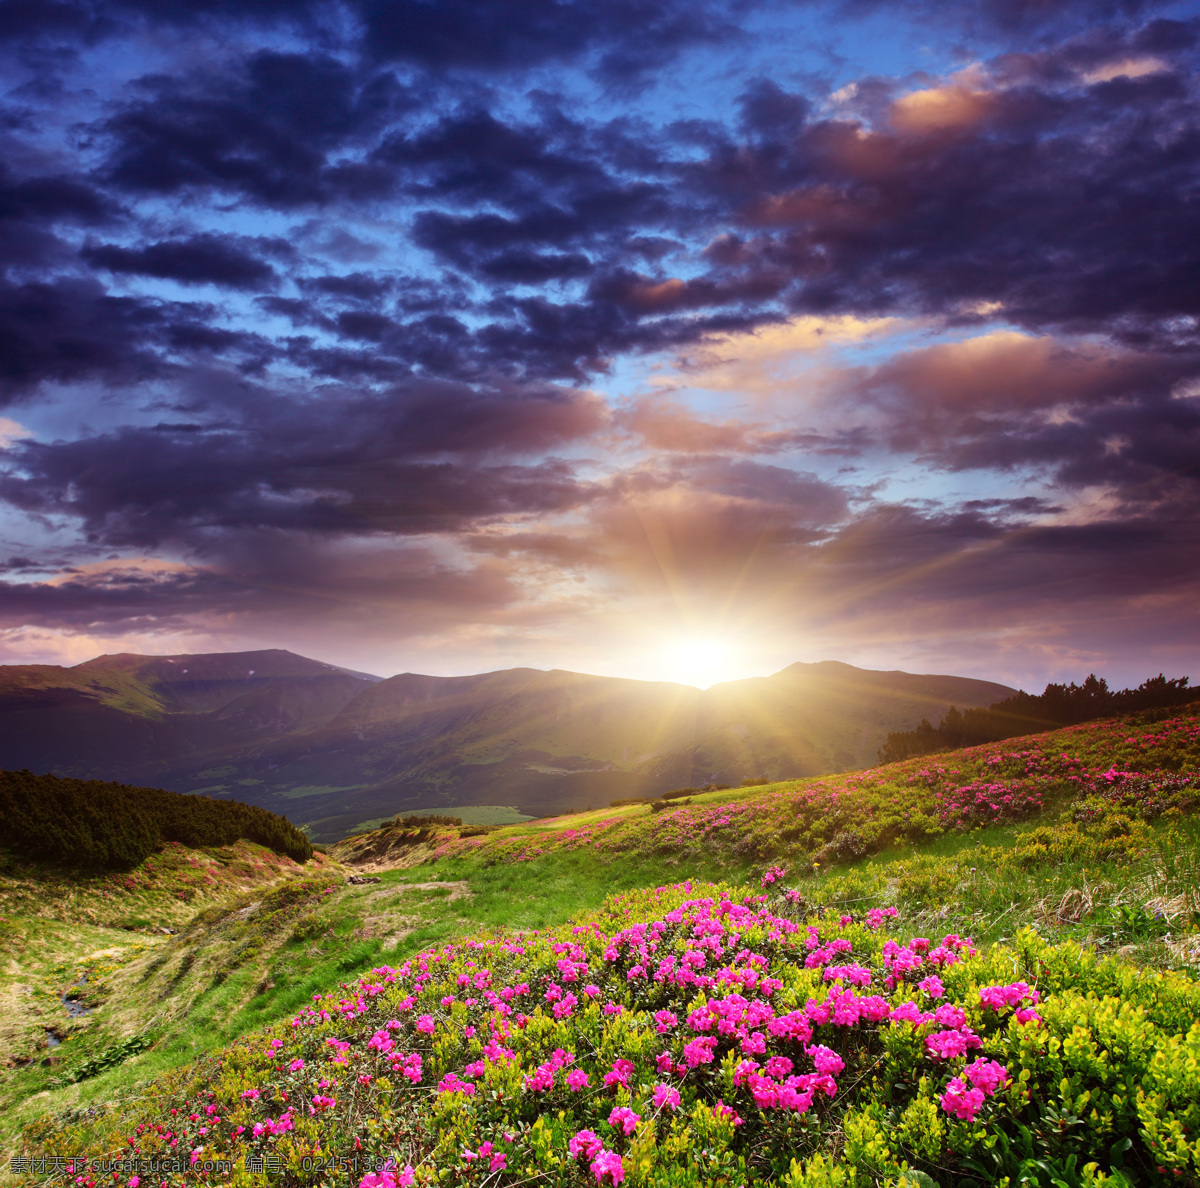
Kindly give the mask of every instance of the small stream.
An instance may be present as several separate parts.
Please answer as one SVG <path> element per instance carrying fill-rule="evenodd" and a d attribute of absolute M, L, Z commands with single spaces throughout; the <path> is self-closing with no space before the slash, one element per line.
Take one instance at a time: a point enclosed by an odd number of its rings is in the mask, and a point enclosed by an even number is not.
<path fill-rule="evenodd" d="M 87 984 L 87 975 L 85 973 L 61 995 L 60 1000 L 66 1009 L 69 1018 L 74 1019 L 86 1016 L 92 1009 L 79 999 L 70 996 L 74 990 Z M 46 1033 L 48 1048 L 53 1049 L 60 1045 L 61 1041 L 51 1029 L 47 1028 Z"/>

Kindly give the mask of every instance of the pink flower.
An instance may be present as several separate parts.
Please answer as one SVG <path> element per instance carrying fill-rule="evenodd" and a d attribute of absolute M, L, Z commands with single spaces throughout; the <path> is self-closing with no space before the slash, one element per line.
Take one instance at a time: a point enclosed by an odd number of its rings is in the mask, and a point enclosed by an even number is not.
<path fill-rule="evenodd" d="M 416 1026 L 418 1031 L 428 1034 L 434 1033 L 436 1026 L 432 1016 L 428 1014 L 419 1016 Z"/>
<path fill-rule="evenodd" d="M 938 1006 L 934 1013 L 934 1021 L 942 1027 L 961 1028 L 965 1025 L 966 1021 L 965 1013 L 962 1008 L 955 1005 L 946 1003 Z"/>
<path fill-rule="evenodd" d="M 858 964 L 830 966 L 824 970 L 823 979 L 827 981 L 838 980 L 851 984 L 865 987 L 871 983 L 871 974 L 866 968 Z"/>
<path fill-rule="evenodd" d="M 743 1039 L 740 1046 L 743 1052 L 748 1055 L 754 1055 L 765 1054 L 766 1048 L 766 1044 L 765 1037 L 762 1032 L 752 1032 Z"/>
<path fill-rule="evenodd" d="M 568 1149 L 571 1156 L 576 1159 L 581 1155 L 590 1158 L 604 1148 L 600 1139 L 590 1130 L 585 1130 L 578 1131 L 568 1144 Z"/>
<path fill-rule="evenodd" d="M 613 1109 L 610 1113 L 608 1123 L 615 1128 L 620 1128 L 626 1136 L 632 1134 L 641 1118 L 638 1114 L 634 1113 L 630 1108 L 621 1106 Z"/>
<path fill-rule="evenodd" d="M 550 1064 L 543 1064 L 532 1074 L 524 1079 L 525 1089 L 534 1092 L 546 1091 L 552 1089 L 554 1084 L 554 1066 Z"/>
<path fill-rule="evenodd" d="M 609 1176 L 613 1185 L 619 1185 L 625 1178 L 621 1157 L 617 1153 L 602 1149 L 591 1162 L 590 1168 L 596 1179 L 597 1184 L 601 1184 L 605 1176 Z"/>
<path fill-rule="evenodd" d="M 566 1081 L 569 1088 L 576 1091 L 581 1090 L 588 1087 L 588 1074 L 581 1069 L 575 1069 L 567 1074 Z"/>
<path fill-rule="evenodd" d="M 404 1169 L 397 1171 L 386 1169 L 377 1173 L 369 1173 L 360 1180 L 359 1188 L 411 1188 L 414 1183 L 415 1173 L 411 1165 L 406 1165 Z"/>
<path fill-rule="evenodd" d="M 689 1069 L 694 1068 L 702 1064 L 712 1063 L 715 1055 L 716 1039 L 711 1037 L 701 1037 L 686 1044 L 683 1051 L 684 1061 Z"/>
<path fill-rule="evenodd" d="M 1027 998 L 1032 1005 L 1039 1001 L 1040 993 L 1023 981 L 1006 985 L 981 988 L 979 994 L 982 1004 L 998 1011 L 1005 1006 L 1021 1006 Z"/>
<path fill-rule="evenodd" d="M 1007 1067 L 991 1060 L 980 1058 L 967 1065 L 964 1071 L 965 1076 L 975 1088 L 981 1090 L 987 1097 L 992 1095 L 1008 1080 Z"/>
<path fill-rule="evenodd" d="M 895 1022 L 909 1022 L 915 1026 L 919 1026 L 931 1020 L 933 1016 L 922 1012 L 915 1002 L 909 1001 L 901 1004 L 892 1010 L 890 1018 Z"/>
<path fill-rule="evenodd" d="M 975 1034 L 965 1030 L 946 1030 L 926 1037 L 926 1045 L 931 1053 L 944 1059 L 965 1055 L 968 1049 L 981 1047 L 982 1042 Z"/>
<path fill-rule="evenodd" d="M 954 1078 L 949 1083 L 941 1102 L 942 1108 L 948 1113 L 967 1121 L 972 1121 L 984 1103 L 985 1095 L 979 1088 L 970 1088 L 959 1078 Z"/>
<path fill-rule="evenodd" d="M 934 998 L 940 998 L 944 997 L 945 992 L 943 984 L 940 978 L 936 975 L 932 975 L 918 983 L 918 988 L 929 994 Z"/>
<path fill-rule="evenodd" d="M 634 1070 L 634 1064 L 626 1059 L 617 1059 L 614 1063 L 610 1072 L 603 1075 L 603 1082 L 606 1087 L 614 1087 L 619 1084 L 627 1087 L 629 1076 Z"/>
<path fill-rule="evenodd" d="M 815 1045 L 807 1049 L 808 1054 L 812 1057 L 819 1074 L 835 1076 L 845 1068 L 843 1059 L 836 1053 L 822 1045 Z"/>
<path fill-rule="evenodd" d="M 461 1092 L 469 1096 L 475 1094 L 476 1086 L 469 1082 L 463 1082 L 455 1073 L 451 1072 L 446 1074 L 438 1085 L 437 1092 L 441 1094 L 456 1092 Z"/>
<path fill-rule="evenodd" d="M 670 1086 L 664 1084 L 660 1084 L 655 1087 L 653 1098 L 653 1106 L 658 1110 L 669 1108 L 673 1111 L 677 1109 L 680 1104 L 680 1096 L 677 1090 Z"/>
<path fill-rule="evenodd" d="M 302 1058 L 298 1058 L 289 1063 L 289 1071 L 296 1072 L 302 1070 L 305 1066 L 305 1062 Z"/>

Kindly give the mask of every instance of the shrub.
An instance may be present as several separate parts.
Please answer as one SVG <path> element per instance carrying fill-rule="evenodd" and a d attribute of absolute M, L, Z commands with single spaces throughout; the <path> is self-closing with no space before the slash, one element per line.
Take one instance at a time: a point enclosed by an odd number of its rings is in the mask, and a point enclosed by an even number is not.
<path fill-rule="evenodd" d="M 307 912 L 296 920 L 291 933 L 292 939 L 302 941 L 312 939 L 324 932 L 325 925 L 314 912 Z"/>
<path fill-rule="evenodd" d="M 256 806 L 110 782 L 71 779 L 21 772 L 0 772 L 0 817 L 5 823 L 6 842 L 21 854 L 84 869 L 131 869 L 169 841 L 194 847 L 228 845 L 245 838 L 302 862 L 311 857 L 312 847 L 306 836 L 283 817 Z"/>
<path fill-rule="evenodd" d="M 1200 986 L 1179 975 L 1142 972 L 1068 944 L 1053 946 L 1028 928 L 984 956 L 964 937 L 916 938 L 892 924 L 895 909 L 796 921 L 794 890 L 771 899 L 747 888 L 682 885 L 612 897 L 594 917 L 550 933 L 488 934 L 419 954 L 397 969 L 382 967 L 312 1004 L 293 1020 L 228 1048 L 217 1061 L 153 1088 L 124 1130 L 108 1119 L 110 1144 L 143 1159 L 199 1148 L 205 1158 L 232 1158 L 240 1171 L 248 1157 L 280 1159 L 289 1182 L 375 1187 L 374 1160 L 393 1160 L 391 1180 L 426 1185 L 514 1185 L 527 1182 L 680 1185 L 911 1185 L 976 1188 L 1002 1183 L 1104 1185 L 1195 1183 L 1200 1165 Z M 72 1128 L 37 1128 L 48 1153 L 70 1155 L 80 1143 Z M 358 1166 L 304 1165 L 314 1151 L 358 1151 Z"/>

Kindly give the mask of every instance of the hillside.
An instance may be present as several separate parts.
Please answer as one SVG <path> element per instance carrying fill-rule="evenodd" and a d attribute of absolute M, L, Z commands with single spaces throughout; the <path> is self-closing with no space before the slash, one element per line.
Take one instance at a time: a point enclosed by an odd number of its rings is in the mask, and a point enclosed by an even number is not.
<path fill-rule="evenodd" d="M 309 839 L 286 819 L 256 805 L 109 782 L 80 780 L 22 772 L 0 772 L 0 848 L 21 859 L 37 858 L 79 873 L 105 869 L 124 870 L 135 866 L 171 841 L 193 846 L 230 844 L 240 839 L 252 841 L 304 863 L 313 853 Z"/>
<path fill-rule="evenodd" d="M 174 657 L 105 656 L 71 668 L 0 667 L 0 766 L 139 783 L 246 800 L 308 825 L 315 840 L 339 838 L 362 822 L 404 812 L 466 810 L 476 806 L 511 806 L 526 816 L 542 816 L 695 784 L 738 783 L 747 776 L 779 779 L 866 767 L 888 734 L 939 716 L 952 706 L 983 706 L 1013 691 L 1004 686 L 965 678 L 868 671 L 832 662 L 793 665 L 772 676 L 725 683 L 704 691 L 687 686 L 521 668 L 453 679 L 404 674 L 382 681 L 278 651 Z"/>
<path fill-rule="evenodd" d="M 774 861 L 817 870 L 851 862 L 893 847 L 931 841 L 947 835 L 1035 820 L 1066 809 L 1069 825 L 1056 824 L 1047 839 L 1061 845 L 1068 839 L 1085 848 L 1089 829 L 1109 841 L 1114 852 L 1150 820 L 1190 812 L 1200 803 L 1200 701 L 1187 706 L 1092 723 L 835 776 L 692 794 L 685 799 L 606 808 L 461 836 L 463 831 L 446 830 L 429 852 L 431 858 L 521 862 L 560 852 L 588 852 L 605 859 L 641 859 L 668 852 L 676 861 Z M 351 864 L 388 846 L 389 834 L 405 834 L 403 827 L 392 826 L 349 837 L 332 847 L 332 854 Z"/>
<path fill-rule="evenodd" d="M 236 1183 L 257 1183 L 252 1161 L 278 1159 L 285 1183 L 375 1188 L 446 1183 L 504 1188 L 517 1183 L 739 1185 L 977 1188 L 1002 1182 L 1120 1188 L 1195 1182 L 1200 1175 L 1200 1026 L 1200 818 L 1200 703 L 854 772 L 491 829 L 391 824 L 339 843 L 321 877 L 214 903 L 157 946 L 96 967 L 111 986 L 98 1035 L 64 1024 L 77 1048 L 57 1066 L 26 1065 L 12 1073 L 4 1135 L 23 1122 L 22 1157 L 78 1154 L 158 1160 L 154 1182 L 192 1182 L 160 1164 L 181 1152 L 215 1183 L 227 1158 Z M 32 896 L 7 907 L 30 950 Z M 375 872 L 379 885 L 345 886 L 341 862 Z"/>
<path fill-rule="evenodd" d="M 276 738 L 330 720 L 355 696 L 379 679 L 278 650 L 154 657 L 125 654 L 101 656 L 70 668 L 55 666 L 0 666 L 0 769 L 158 785 L 177 791 L 194 791 L 159 777 L 183 767 L 197 776 L 229 754 L 263 737 Z"/>

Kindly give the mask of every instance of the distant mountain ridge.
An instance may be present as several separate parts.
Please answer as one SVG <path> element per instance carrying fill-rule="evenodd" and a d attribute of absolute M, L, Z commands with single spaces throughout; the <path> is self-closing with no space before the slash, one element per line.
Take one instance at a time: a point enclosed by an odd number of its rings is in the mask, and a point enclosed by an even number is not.
<path fill-rule="evenodd" d="M 530 815 L 546 815 L 689 785 L 812 775 L 872 765 L 886 735 L 958 707 L 987 705 L 1014 692 L 1005 685 L 959 677 L 865 670 L 832 661 L 794 664 L 769 677 L 727 682 L 703 691 L 690 686 L 521 668 L 461 677 L 437 677 L 407 673 L 384 679 L 277 650 L 169 656 L 105 655 L 76 666 L 0 666 L 0 768 L 117 780 L 243 800 L 313 825 L 313 837 L 338 835 L 361 821 L 418 808 L 432 811 L 464 805 L 514 805 Z"/>

